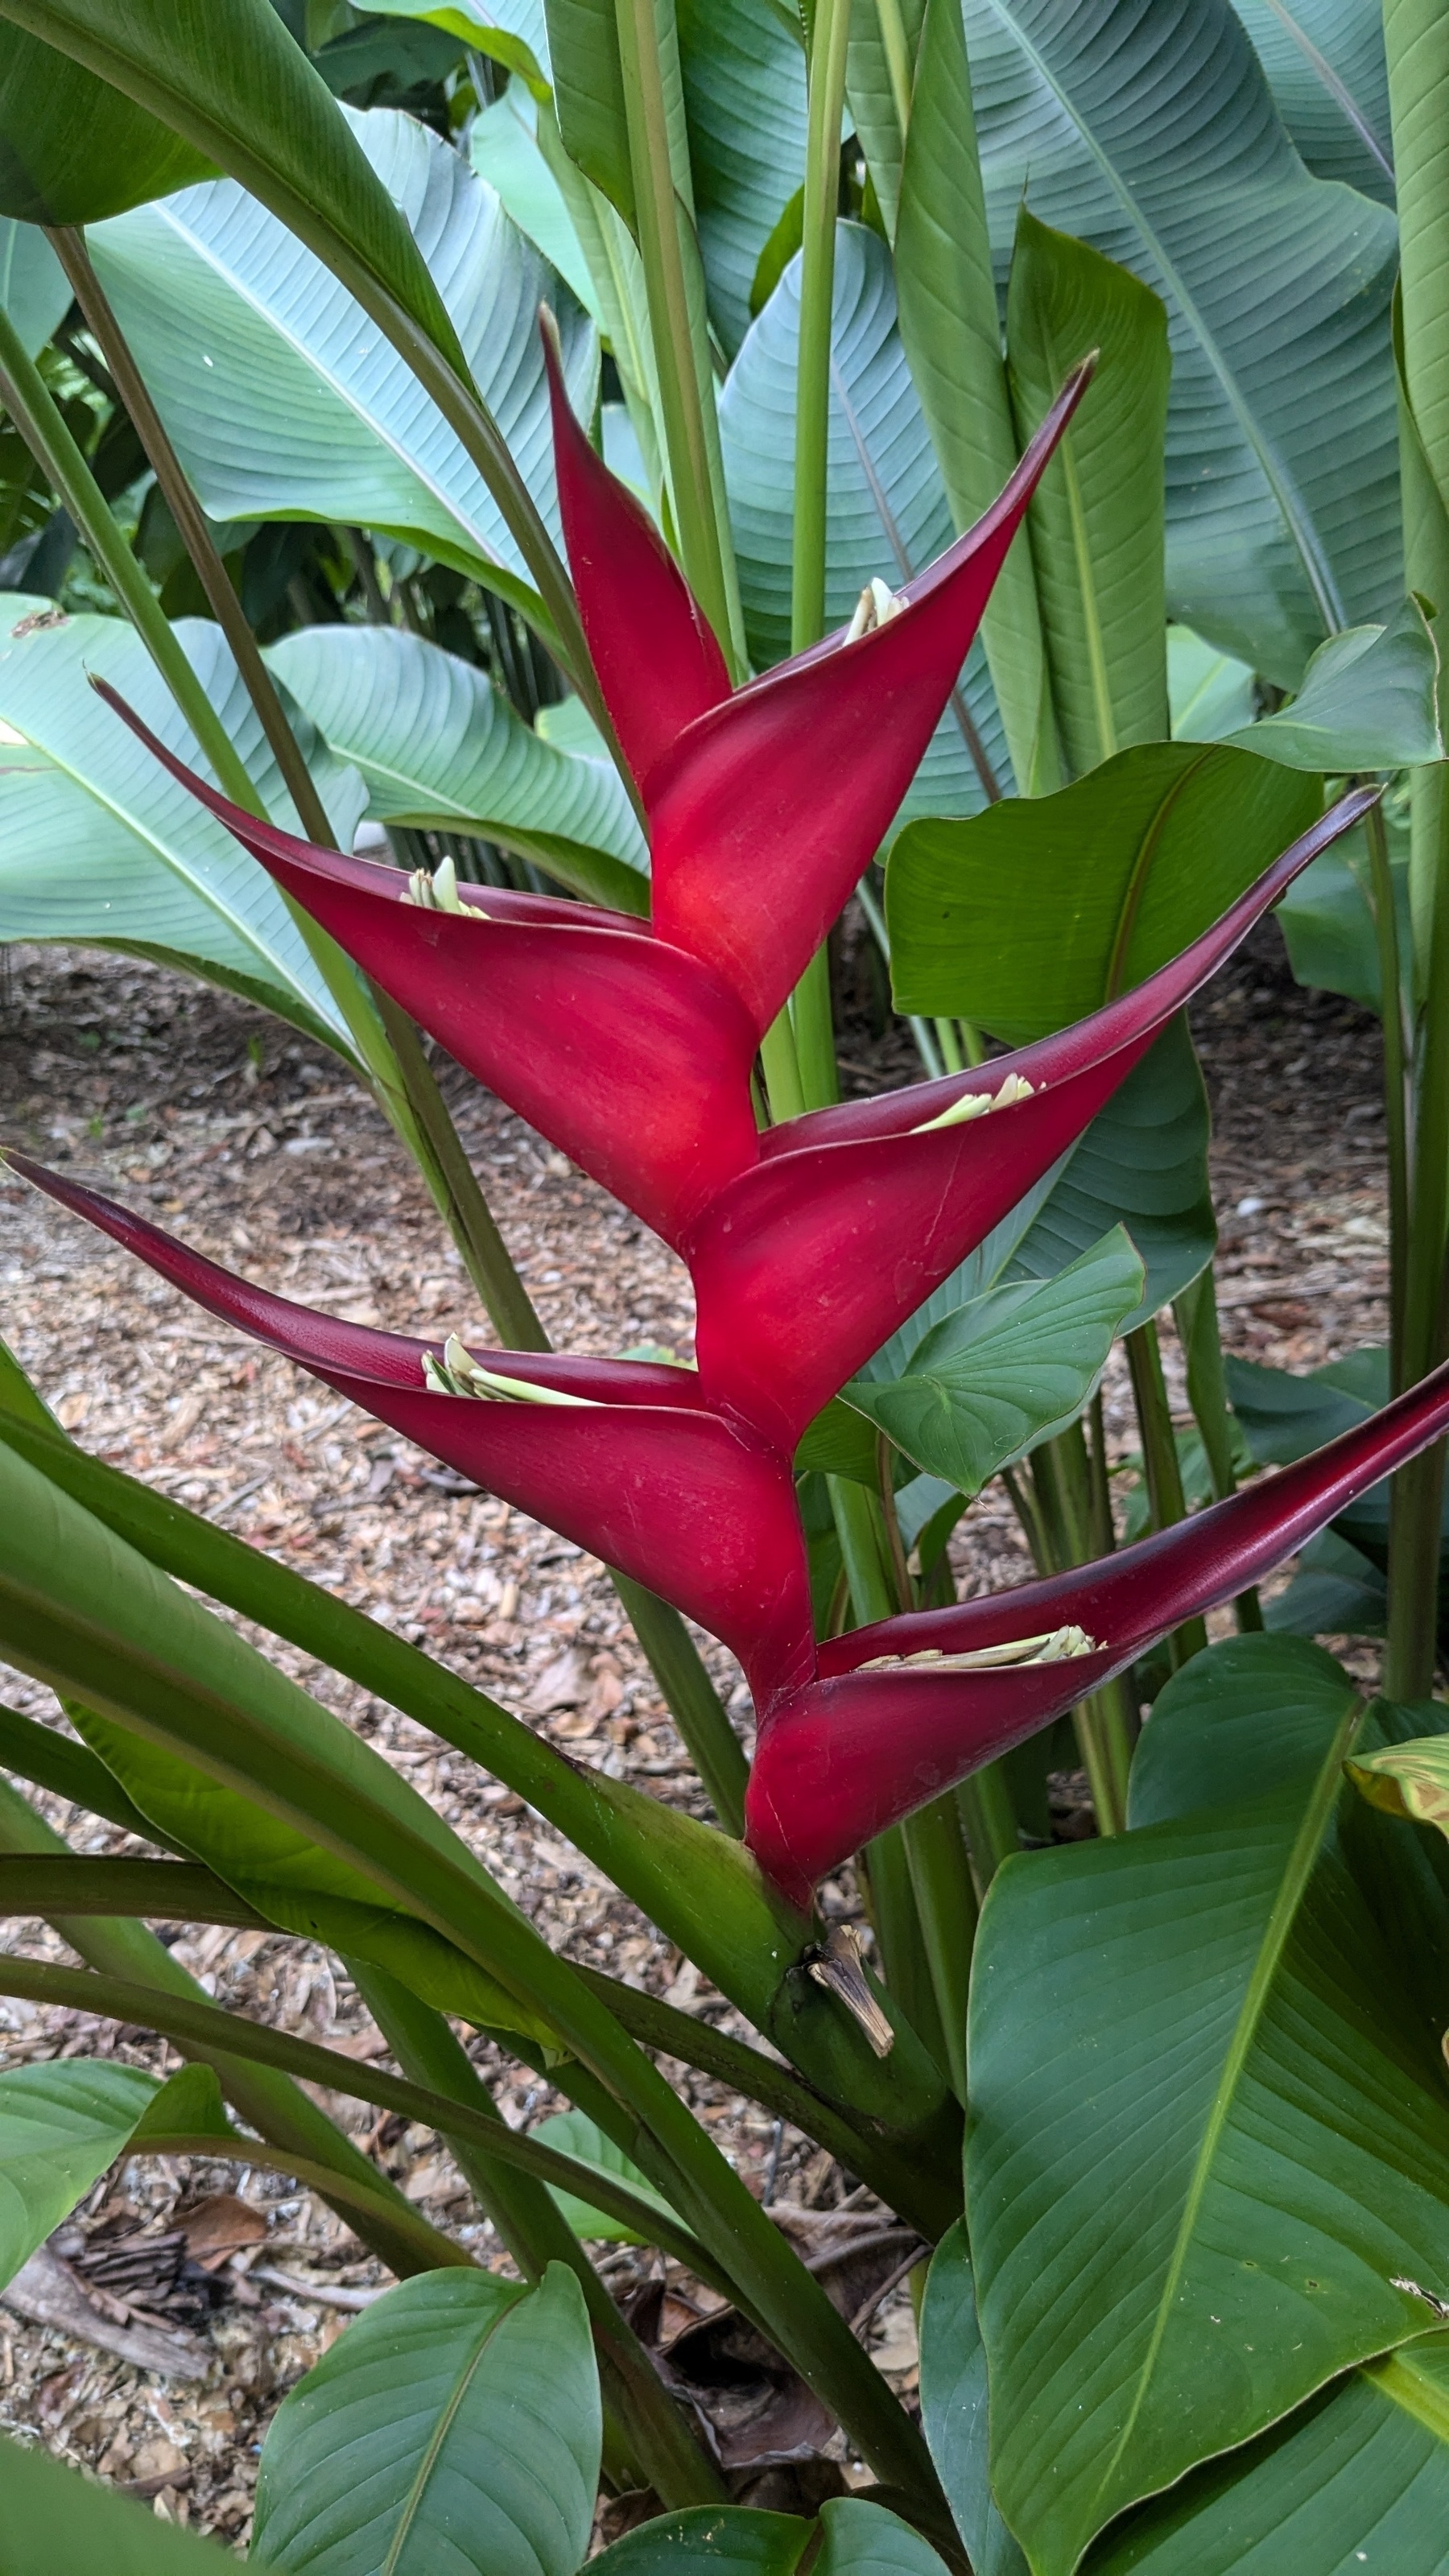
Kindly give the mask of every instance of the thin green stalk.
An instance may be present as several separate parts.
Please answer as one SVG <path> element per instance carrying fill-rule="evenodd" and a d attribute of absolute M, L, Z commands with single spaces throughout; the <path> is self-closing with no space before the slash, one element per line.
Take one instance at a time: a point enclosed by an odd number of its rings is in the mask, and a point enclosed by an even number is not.
<path fill-rule="evenodd" d="M 1043 1571 L 1060 1571 L 1092 1560 L 1091 1478 L 1081 1426 L 1077 1425 L 1032 1453 L 1031 1463 L 1037 1499 L 1042 1507 L 1048 1562 Z M 1136 1717 L 1127 1683 L 1120 1677 L 1084 1699 L 1073 1712 L 1074 1729 L 1091 1790 L 1099 1831 L 1104 1836 L 1125 1830 L 1128 1781 Z"/>
<path fill-rule="evenodd" d="M 919 1927 L 944 2041 L 946 2067 L 958 2100 L 966 2102 L 966 2018 L 970 1970 L 978 1911 L 958 1805 L 949 1792 L 906 1820 L 902 1833 Z"/>
<path fill-rule="evenodd" d="M 870 1918 L 876 1936 L 879 1968 L 891 1993 L 939 2067 L 949 2069 L 949 2053 L 916 1900 L 904 1825 L 897 1825 L 874 1837 L 857 1857 L 863 1873 Z"/>
<path fill-rule="evenodd" d="M 736 616 L 715 499 L 704 405 L 706 384 L 713 386 L 706 352 L 699 350 L 693 325 L 679 202 L 672 165 L 656 0 L 615 0 L 638 236 L 651 321 L 677 531 L 686 575 L 727 656 L 736 662 L 735 679 L 743 677 Z"/>
<path fill-rule="evenodd" d="M 1237 1489 L 1230 1412 L 1223 1361 L 1213 1265 L 1209 1264 L 1174 1302 L 1174 1315 L 1185 1358 L 1189 1401 L 1203 1442 L 1214 1500 L 1227 1500 Z M 1261 1633 L 1264 1623 L 1257 1588 L 1253 1586 L 1237 1597 L 1234 1607 L 1239 1633 Z"/>
<path fill-rule="evenodd" d="M 1186 1518 L 1187 1507 L 1154 1318 L 1127 1335 L 1125 1342 L 1141 1439 L 1145 1478 L 1153 1530 L 1161 1530 Z M 1206 1626 L 1200 1617 L 1185 1622 L 1168 1640 L 1169 1658 L 1174 1672 L 1207 1645 Z"/>
<path fill-rule="evenodd" d="M 935 1034 L 945 1069 L 952 1074 L 966 1069 L 966 1062 L 957 1025 L 951 1018 L 937 1016 L 931 1022 Z"/>
<path fill-rule="evenodd" d="M 896 116 L 903 145 L 909 128 L 913 71 L 911 56 L 899 0 L 876 0 L 876 12 Z"/>
<path fill-rule="evenodd" d="M 630 2454 L 639 2474 L 629 2482 L 648 2484 L 667 2510 L 726 2502 L 729 2490 L 693 2435 L 631 2327 L 619 2312 L 550 2192 L 539 2180 L 499 2164 L 475 2139 L 457 2139 L 451 2150 L 471 2189 L 527 2279 L 537 2282 L 551 2260 L 571 2268 L 584 2295 L 599 2361 L 606 2417 L 615 2418 L 606 2435 L 606 2457 Z M 446 2018 L 385 1973 L 349 1960 L 344 1963 L 405 2076 L 474 2109 L 481 2117 L 502 2126 L 501 2115 Z"/>
<path fill-rule="evenodd" d="M 744 1795 L 748 1777 L 747 1759 L 699 1654 L 678 1611 L 643 1586 L 616 1572 L 612 1578 L 618 1595 L 673 1716 L 676 1727 L 725 1832 L 738 1839 L 744 1830 Z"/>
<path fill-rule="evenodd" d="M 457 2249 L 422 2217 L 288 2075 L 212 2049 L 192 2047 L 181 2052 L 211 2065 L 233 2110 L 273 2146 L 323 2170 L 331 2168 L 349 2195 L 328 2200 L 347 2225 L 401 2278 L 457 2260 Z M 198 1985 L 147 1925 L 124 1916 L 80 1915 L 52 1918 L 60 1937 L 95 1971 L 198 2003 L 208 2000 Z M 67 1845 L 9 1783 L 0 1780 L 0 1854 L 70 1859 Z M 328 2197 L 324 2179 L 317 2187 Z"/>
<path fill-rule="evenodd" d="M 1091 1538 L 1092 1554 L 1097 1558 L 1112 1553 L 1117 1543 L 1112 1510 L 1103 1396 L 1099 1388 L 1089 1408 L 1089 1435 L 1086 1440 L 1089 1475 Z"/>
<path fill-rule="evenodd" d="M 855 1479 L 831 1474 L 825 1479 L 858 1625 L 891 1618 L 899 1607 L 892 1573 L 888 1543 L 878 1500 Z"/>
<path fill-rule="evenodd" d="M 807 1105 L 802 1079 L 793 1020 L 788 1003 L 763 1035 L 760 1048 L 760 1057 L 772 1121 L 777 1124 L 803 1113 Z"/>
<path fill-rule="evenodd" d="M 792 651 L 798 652 L 817 642 L 824 631 L 828 516 L 830 373 L 840 137 L 844 101 L 851 0 L 816 0 L 809 52 L 806 158 L 802 219 L 802 251 L 795 434 L 791 635 Z M 802 1090 L 807 1108 L 830 1106 L 839 1096 L 829 979 L 828 948 L 822 947 L 797 985 L 792 1010 Z"/>
<path fill-rule="evenodd" d="M 1404 1343 L 1410 1223 L 1406 1070 L 1402 977 L 1394 894 L 1382 805 L 1374 804 L 1363 824 L 1369 853 L 1372 903 L 1379 968 L 1390 1224 L 1391 1391 L 1400 1393 L 1408 1383 L 1404 1373 Z"/>
<path fill-rule="evenodd" d="M 1000 1760 L 986 1765 L 959 1784 L 955 1793 L 966 1833 L 978 1895 L 983 1898 L 1001 1863 L 1021 1848 L 1017 1820 L 1009 1783 Z"/>

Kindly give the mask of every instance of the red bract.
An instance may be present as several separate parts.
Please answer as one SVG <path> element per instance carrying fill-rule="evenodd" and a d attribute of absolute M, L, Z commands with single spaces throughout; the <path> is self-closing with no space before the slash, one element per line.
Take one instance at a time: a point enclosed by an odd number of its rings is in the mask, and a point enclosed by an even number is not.
<path fill-rule="evenodd" d="M 1297 1548 L 1353 1500 L 1449 1429 L 1448 1363 L 1416 1388 L 1316 1452 L 1218 1505 L 1095 1564 L 942 1610 L 902 1615 L 828 1642 L 818 1652 L 818 1679 L 801 1691 L 780 1697 L 763 1721 L 747 1794 L 747 1841 L 770 1880 L 796 1904 L 808 1905 L 812 1885 L 863 1843 L 1069 1709 L 1186 1620 L 1231 1599 Z M 1070 1628 L 1091 1641 L 1089 1650 L 969 1671 L 905 1658 L 974 1656 L 1024 1640 L 1045 1642 Z"/>
<path fill-rule="evenodd" d="M 483 1350 L 471 1355 L 499 1376 L 585 1400 L 557 1405 L 438 1394 L 425 1383 L 425 1356 L 441 1359 L 443 1347 L 328 1317 L 250 1285 L 110 1200 L 12 1154 L 13 1169 L 118 1241 L 203 1306 L 288 1356 L 416 1444 L 668 1598 L 731 1646 L 761 1697 L 810 1675 L 813 1655 L 808 1573 L 788 1463 L 708 1408 L 694 1372 L 662 1365 Z"/>

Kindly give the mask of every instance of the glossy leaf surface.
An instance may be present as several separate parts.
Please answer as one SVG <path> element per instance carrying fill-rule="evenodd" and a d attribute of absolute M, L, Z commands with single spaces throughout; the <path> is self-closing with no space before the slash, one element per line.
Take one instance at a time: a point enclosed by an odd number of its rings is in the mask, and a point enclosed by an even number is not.
<path fill-rule="evenodd" d="M 1321 178 L 1343 182 L 1390 206 L 1393 202 L 1391 126 L 1381 13 L 1361 0 L 1233 0 L 1267 75 L 1281 115 L 1308 168 Z"/>
<path fill-rule="evenodd" d="M 998 256 L 1005 256 L 1023 196 L 1037 217 L 1133 269 L 1167 303 L 1173 360 L 1167 455 L 1168 595 L 1173 613 L 1289 688 L 1324 635 L 1393 606 L 1397 494 L 1396 430 L 1387 319 L 1395 252 L 1388 209 L 1308 177 L 1274 109 L 1264 73 L 1228 0 L 1179 0 L 1144 12 L 1121 0 L 1089 0 L 1065 10 L 1054 0 L 968 0 L 967 23 L 987 195 Z M 1311 378 L 1323 397 L 1305 405 L 1300 388 Z"/>
<path fill-rule="evenodd" d="M 761 251 L 804 175 L 806 107 L 805 57 L 801 41 L 768 0 L 690 0 L 679 10 L 679 44 L 698 230 L 711 317 L 727 355 L 733 358 L 749 326 L 751 292 Z"/>
<path fill-rule="evenodd" d="M 1138 1306 L 1143 1286 L 1142 1264 L 1120 1228 L 1049 1282 L 1000 1286 L 933 1325 L 913 1352 L 909 1370 L 895 1381 L 852 1382 L 845 1399 L 874 1420 L 919 1467 L 973 1496 L 1001 1466 L 1012 1463 L 1074 1420 L 1094 1391 L 1124 1317 Z"/>
<path fill-rule="evenodd" d="M 624 2181 L 644 2200 L 656 2203 L 667 2219 L 677 2220 L 677 2213 L 657 2194 L 645 2175 L 587 2114 L 573 2108 L 547 2116 L 532 2133 L 539 2141 Z M 646 2241 L 617 2218 L 609 2216 L 572 2194 L 553 2186 L 553 2197 L 575 2232 L 587 2240 L 637 2244 Z"/>
<path fill-rule="evenodd" d="M 1250 2438 L 1342 2368 L 1422 2330 L 1424 2304 L 1393 2280 L 1419 2276 L 1442 2237 L 1441 2201 L 1449 2182 L 1449 2118 L 1428 2047 L 1395 2008 L 1396 1983 L 1371 1921 L 1325 1841 L 1357 1712 L 1351 1709 L 1316 1770 L 1281 1791 L 1034 1865 L 1008 1862 L 985 1909 L 973 1992 L 974 2127 L 967 2164 L 983 2330 L 992 2365 L 994 2490 L 1041 2576 L 1073 2568 L 1091 2535 L 1126 2504 L 1169 2483 L 1210 2452 Z M 1081 1943 L 1082 1907 L 1091 1906 L 1094 1939 Z"/>
<path fill-rule="evenodd" d="M 43 232 L 33 224 L 0 217 L 0 303 L 30 356 L 35 354 L 62 321 L 71 301 L 71 289 L 58 260 Z"/>
<path fill-rule="evenodd" d="M 123 2151 L 158 2090 L 155 2078 L 128 2066 L 74 2059 L 63 2062 L 21 2065 L 0 2072 L 0 2284 L 7 2283 Z"/>
<path fill-rule="evenodd" d="M 0 80 L 0 213 L 32 225 L 86 225 L 209 175 L 210 162 L 169 128 L 100 79 L 13 24 L 7 31 Z"/>
<path fill-rule="evenodd" d="M 103 2566 L 107 2576 L 222 2576 L 237 2563 L 230 2552 L 183 2529 L 159 2522 L 150 2508 L 85 2478 L 50 2457 L 43 2448 L 0 2437 L 0 2511 L 4 2522 L 7 2576 L 92 2576 Z M 266 2561 L 257 2555 L 253 2563 L 265 2575 Z"/>
<path fill-rule="evenodd" d="M 1014 1044 L 1066 1025 L 1151 973 L 1216 918 L 1283 845 L 1308 826 L 1320 802 L 1315 784 L 1245 753 L 1206 745 L 1154 743 L 1127 749 L 1052 797 L 1006 801 L 969 820 L 923 820 L 910 824 L 891 849 L 886 895 L 896 1007 L 922 1013 L 960 1012 Z"/>
<path fill-rule="evenodd" d="M 989 2480 L 989 2401 L 985 2350 L 981 2339 L 965 2221 L 958 2221 L 941 2241 L 932 2257 L 920 2317 L 922 2419 L 936 2467 L 975 2576 L 1028 2576 L 1026 2560 L 995 2506 Z"/>
<path fill-rule="evenodd" d="M 1295 769 L 1337 773 L 1379 771 L 1434 762 L 1444 757 L 1435 706 L 1439 657 L 1419 603 L 1410 597 L 1385 625 L 1360 627 L 1334 637 L 1313 655 L 1298 695 L 1287 707 L 1223 738 Z"/>
<path fill-rule="evenodd" d="M 366 2311 L 286 2398 L 266 2436 L 258 2484 L 257 2544 L 264 2563 L 303 2576 L 437 2576 L 444 2566 L 461 2576 L 574 2576 L 590 2536 L 601 2439 L 597 2378 L 582 2295 L 572 2274 L 555 2264 L 531 2293 L 486 2273 L 438 2272 L 399 2286 Z"/>

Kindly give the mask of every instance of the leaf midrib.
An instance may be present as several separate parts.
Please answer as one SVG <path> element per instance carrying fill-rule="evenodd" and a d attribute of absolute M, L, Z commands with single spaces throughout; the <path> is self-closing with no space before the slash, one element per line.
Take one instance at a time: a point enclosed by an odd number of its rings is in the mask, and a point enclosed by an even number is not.
<path fill-rule="evenodd" d="M 1287 1858 L 1200 2140 L 1168 2266 L 1163 2277 L 1151 2338 L 1137 2374 L 1137 2389 L 1123 2425 L 1101 2468 L 1096 2489 L 1098 2500 L 1108 2493 L 1146 2402 L 1193 2242 L 1197 2223 L 1222 2138 L 1287 1943 L 1339 1793 L 1343 1763 L 1363 1718 L 1364 1703 L 1355 1697 L 1335 1731 Z"/>
<path fill-rule="evenodd" d="M 1333 572 L 1289 467 L 1259 427 L 1224 353 L 1155 227 L 1148 220 L 1133 191 L 1096 138 L 1079 109 L 1015 19 L 1008 0 L 983 0 L 1053 97 L 1158 264 L 1209 363 L 1249 448 L 1258 462 L 1300 558 L 1327 636 L 1348 623 Z"/>
<path fill-rule="evenodd" d="M 493 2339 L 518 2302 L 512 2302 L 492 2319 L 456 2382 L 448 2403 L 442 2410 L 417 2469 L 379 2576 L 397 2576 L 403 2549 L 417 2522 L 429 2483 L 438 2465 L 442 2450 L 461 2407 Z"/>

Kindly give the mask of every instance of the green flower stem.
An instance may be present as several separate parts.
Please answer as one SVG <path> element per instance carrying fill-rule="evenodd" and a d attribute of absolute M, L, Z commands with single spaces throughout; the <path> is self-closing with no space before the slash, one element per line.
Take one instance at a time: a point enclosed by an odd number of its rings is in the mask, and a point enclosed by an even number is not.
<path fill-rule="evenodd" d="M 1125 1344 L 1142 1444 L 1145 1477 L 1153 1530 L 1161 1530 L 1187 1517 L 1187 1507 L 1168 1400 L 1155 1318 L 1126 1335 Z M 1206 1646 L 1206 1627 L 1200 1617 L 1184 1622 L 1168 1641 L 1170 1660 L 1175 1671 Z"/>
<path fill-rule="evenodd" d="M 725 2274 L 832 2411 L 878 2476 L 938 2510 L 941 2496 L 925 2445 L 820 2287 L 664 2080 L 536 1935 L 520 1922 L 507 1944 L 511 1973 L 535 1983 L 522 1964 L 520 1944 L 531 1954 L 548 2011 L 565 2038 L 641 2118 L 641 2148 L 655 2137 L 674 2168 L 688 2215 L 699 2219 L 708 2274 Z M 217 2009 L 161 1998 L 145 1987 L 8 1957 L 0 1960 L 0 1991 L 156 2028 L 181 2041 L 196 2039 L 423 2121 L 446 2136 L 470 2134 L 491 2154 L 579 2191 L 581 2178 L 575 2163 L 443 2096 L 370 2068 L 365 2073 L 340 2054 L 240 2020 Z M 591 2169 L 583 2187 L 597 2205 L 624 2212 L 633 2195 Z M 473 1889 L 501 1932 L 504 1914 L 481 1887 Z M 646 2230 L 662 2243 L 663 2225 L 651 2216 Z"/>
<path fill-rule="evenodd" d="M 745 675 L 739 615 L 716 495 L 704 401 L 713 398 L 709 351 L 699 346 L 686 271 L 682 213 L 671 158 L 657 0 L 615 0 L 638 235 L 651 323 L 676 525 L 685 573 L 729 660 L 736 682 Z"/>
<path fill-rule="evenodd" d="M 1385 1113 L 1390 1215 L 1390 1295 L 1391 1385 L 1395 1394 L 1405 1388 L 1404 1353 L 1407 1260 L 1410 1235 L 1409 1166 L 1403 984 L 1394 895 L 1382 805 L 1377 803 L 1364 818 L 1364 829 L 1369 854 L 1372 903 L 1379 967 L 1380 1013 L 1383 1036 Z"/>
<path fill-rule="evenodd" d="M 802 249 L 795 436 L 791 630 L 792 651 L 798 652 L 819 641 L 825 623 L 831 342 L 840 145 L 851 0 L 816 0 L 809 52 L 806 160 L 802 215 Z M 795 991 L 792 1012 L 803 1099 L 807 1109 L 827 1106 L 839 1099 L 827 945 L 812 960 Z"/>
<path fill-rule="evenodd" d="M 856 1857 L 864 1878 L 869 1913 L 877 1943 L 879 1971 L 925 2048 L 944 2071 L 949 2066 L 949 2053 L 917 1905 L 907 1839 L 909 1826 L 897 1825 L 874 1837 Z"/>
<path fill-rule="evenodd" d="M 1185 1356 L 1189 1401 L 1203 1442 L 1214 1500 L 1227 1500 L 1237 1489 L 1230 1412 L 1223 1362 L 1213 1266 L 1211 1262 L 1174 1302 L 1174 1315 Z M 1263 1631 L 1263 1615 L 1256 1587 L 1249 1587 L 1233 1604 L 1240 1634 Z"/>
<path fill-rule="evenodd" d="M 606 2457 L 628 2457 L 635 2472 L 629 2483 L 650 2485 L 668 2510 L 728 2502 L 728 2489 L 690 2431 L 637 2337 L 608 2294 L 577 2237 L 543 2182 L 498 2163 L 476 2140 L 457 2139 L 451 2151 L 471 2190 L 527 2279 L 536 2283 L 550 2261 L 561 2261 L 573 2271 L 583 2291 L 599 2361 L 606 2416 Z M 484 2119 L 503 2126 L 498 2110 L 447 2019 L 381 1970 L 349 1960 L 344 1963 L 404 2075 L 473 2108 Z"/>
<path fill-rule="evenodd" d="M 947 2071 L 958 2100 L 966 2104 L 966 2019 L 970 1969 L 978 1910 L 957 1798 L 948 1792 L 910 1818 L 901 1829 L 922 1942 L 942 2031 Z"/>
<path fill-rule="evenodd" d="M 761 1039 L 760 1056 L 772 1122 L 778 1124 L 803 1113 L 807 1105 L 791 1009 L 788 1002 Z"/>
<path fill-rule="evenodd" d="M 183 2047 L 182 2054 L 211 2065 L 232 2108 L 273 2146 L 337 2176 L 349 2197 L 330 2198 L 324 2178 L 317 2185 L 339 2216 L 400 2278 L 457 2261 L 459 2250 L 416 2212 L 392 2182 L 368 2161 L 289 2075 L 207 2047 Z M 201 2005 L 207 2001 L 202 1989 L 146 1925 L 123 1916 L 69 1915 L 55 1917 L 53 1927 L 92 1970 Z M 8 1783 L 0 1780 L 0 1854 L 70 1858 L 65 1842 Z"/>
<path fill-rule="evenodd" d="M 876 12 L 896 116 L 903 145 L 909 126 L 913 72 L 911 55 L 899 0 L 876 0 Z"/>
<path fill-rule="evenodd" d="M 1405 1384 L 1412 1383 L 1435 1366 L 1446 1348 L 1442 1310 L 1449 1197 L 1449 797 L 1438 798 L 1439 842 L 1422 1037 L 1412 1169 L 1412 1217 L 1405 1264 L 1402 1363 Z M 1395 1700 L 1409 1701 L 1430 1695 L 1436 1655 L 1441 1516 L 1446 1448 L 1441 1441 L 1400 1470 L 1391 1487 L 1388 1626 L 1384 1689 Z"/>
<path fill-rule="evenodd" d="M 685 1623 L 677 1611 L 644 1586 L 616 1572 L 612 1576 L 615 1588 L 672 1714 L 677 1729 L 726 1834 L 737 1839 L 743 1832 L 748 1764 L 742 1747 Z"/>
<path fill-rule="evenodd" d="M 1000 1760 L 985 1766 L 958 1785 L 955 1794 L 969 1846 L 978 1898 L 983 1898 L 1001 1863 L 1020 1849 L 1017 1819 L 1008 1779 Z"/>
<path fill-rule="evenodd" d="M 1035 1496 L 1040 1511 L 1044 1561 L 1038 1559 L 1041 1572 L 1061 1571 L 1091 1561 L 1093 1554 L 1091 1476 L 1080 1423 L 1032 1453 L 1031 1464 Z M 1074 1729 L 1091 1790 L 1099 1831 L 1103 1836 L 1125 1831 L 1128 1776 L 1136 1728 L 1134 1707 L 1126 1680 L 1120 1677 L 1082 1701 L 1073 1712 Z"/>

